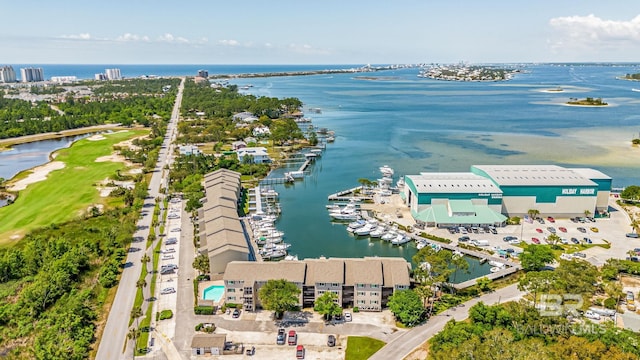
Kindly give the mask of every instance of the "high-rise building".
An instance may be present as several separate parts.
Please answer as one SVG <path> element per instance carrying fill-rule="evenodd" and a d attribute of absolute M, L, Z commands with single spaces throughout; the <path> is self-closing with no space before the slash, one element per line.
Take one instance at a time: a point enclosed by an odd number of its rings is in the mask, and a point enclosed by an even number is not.
<path fill-rule="evenodd" d="M 22 82 L 33 82 L 44 81 L 43 69 L 41 68 L 21 68 L 20 70 L 21 74 L 21 78 Z"/>
<path fill-rule="evenodd" d="M 120 70 L 121 69 L 115 68 L 111 69 L 106 69 L 105 72 L 106 76 L 108 80 L 121 80 L 122 78 Z"/>
<path fill-rule="evenodd" d="M 16 74 L 12 66 L 3 66 L 1 67 L 0 68 L 0 83 L 11 83 L 16 82 Z"/>
<path fill-rule="evenodd" d="M 208 78 L 209 75 L 208 70 L 198 70 L 197 76 L 199 77 Z"/>
<path fill-rule="evenodd" d="M 102 73 L 98 73 L 94 75 L 94 79 L 100 81 L 107 80 L 106 74 Z"/>

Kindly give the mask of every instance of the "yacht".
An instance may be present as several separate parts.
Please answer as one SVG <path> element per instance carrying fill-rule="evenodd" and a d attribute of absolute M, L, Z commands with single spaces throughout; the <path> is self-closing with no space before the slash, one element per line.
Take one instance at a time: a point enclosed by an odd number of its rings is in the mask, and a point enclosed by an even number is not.
<path fill-rule="evenodd" d="M 329 216 L 336 220 L 356 220 L 359 214 L 356 208 L 355 204 L 349 203 L 344 207 L 338 210 L 330 211 Z"/>
<path fill-rule="evenodd" d="M 364 236 L 369 235 L 372 230 L 374 230 L 374 226 L 369 223 L 366 223 L 365 225 L 355 230 L 354 233 L 359 236 Z"/>
<path fill-rule="evenodd" d="M 394 173 L 394 170 L 390 167 L 388 165 L 384 165 L 379 168 L 380 172 L 386 177 L 393 177 Z"/>
<path fill-rule="evenodd" d="M 416 248 L 419 250 L 423 248 L 428 245 L 427 241 L 423 240 L 417 240 Z"/>
<path fill-rule="evenodd" d="M 391 242 L 394 245 L 401 245 L 411 241 L 411 238 L 408 236 L 403 234 L 399 234 L 395 237 L 397 238 L 392 239 Z"/>
<path fill-rule="evenodd" d="M 493 267 L 497 267 L 501 268 L 505 266 L 505 264 L 503 263 L 491 260 L 490 262 L 489 260 L 489 265 Z"/>
<path fill-rule="evenodd" d="M 383 226 L 378 226 L 378 227 L 370 232 L 369 235 L 372 238 L 380 238 L 385 234 L 386 230 L 387 229 Z"/>
<path fill-rule="evenodd" d="M 390 241 L 398 236 L 398 233 L 393 231 L 390 231 L 385 234 L 381 236 L 381 239 L 385 241 Z"/>

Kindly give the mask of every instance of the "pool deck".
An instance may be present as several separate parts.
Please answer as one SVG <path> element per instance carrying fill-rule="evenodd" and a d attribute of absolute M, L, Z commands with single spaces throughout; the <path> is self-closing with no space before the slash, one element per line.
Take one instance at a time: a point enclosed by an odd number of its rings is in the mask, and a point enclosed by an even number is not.
<path fill-rule="evenodd" d="M 198 287 L 198 299 L 197 301 L 199 306 L 221 306 L 224 302 L 224 297 L 218 301 L 208 300 L 203 299 L 203 294 L 204 290 L 212 286 L 224 286 L 224 282 L 221 280 L 215 280 L 211 281 L 205 281 L 199 282 Z"/>

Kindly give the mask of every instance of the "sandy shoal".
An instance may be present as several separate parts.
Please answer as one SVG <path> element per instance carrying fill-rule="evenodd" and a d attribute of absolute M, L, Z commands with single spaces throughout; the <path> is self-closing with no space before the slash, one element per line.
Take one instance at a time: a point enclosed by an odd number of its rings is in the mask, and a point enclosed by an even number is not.
<path fill-rule="evenodd" d="M 28 176 L 24 178 L 10 184 L 8 188 L 9 191 L 17 191 L 24 190 L 29 185 L 46 179 L 48 174 L 53 171 L 61 169 L 65 167 L 65 163 L 60 161 L 53 161 L 41 166 L 36 167 L 30 170 L 31 172 Z"/>

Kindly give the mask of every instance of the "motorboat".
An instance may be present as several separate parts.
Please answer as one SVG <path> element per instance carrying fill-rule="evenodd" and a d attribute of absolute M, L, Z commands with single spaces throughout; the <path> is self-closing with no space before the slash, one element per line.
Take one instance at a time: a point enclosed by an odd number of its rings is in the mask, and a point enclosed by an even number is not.
<path fill-rule="evenodd" d="M 419 250 L 423 248 L 428 245 L 428 242 L 425 240 L 417 240 L 416 243 L 416 248 Z"/>
<path fill-rule="evenodd" d="M 390 167 L 388 165 L 384 165 L 379 168 L 380 172 L 385 176 L 389 177 L 393 177 L 394 173 L 394 170 Z"/>
<path fill-rule="evenodd" d="M 433 243 L 430 244 L 430 245 L 433 250 L 437 252 L 441 250 L 442 249 L 441 245 Z"/>
<path fill-rule="evenodd" d="M 500 271 L 501 270 L 503 269 L 500 267 L 491 267 L 490 270 L 491 273 L 495 273 Z"/>
<path fill-rule="evenodd" d="M 394 245 L 401 245 L 411 241 L 411 238 L 408 236 L 403 234 L 399 234 L 395 237 L 397 238 L 392 239 L 391 242 Z"/>
<path fill-rule="evenodd" d="M 355 230 L 354 233 L 359 236 L 364 236 L 369 235 L 372 230 L 374 230 L 374 226 L 369 223 L 366 223 L 365 225 Z"/>
<path fill-rule="evenodd" d="M 334 210 L 329 212 L 330 217 L 336 220 L 355 220 L 358 218 L 359 214 L 356 208 L 355 204 L 350 203 L 338 210 Z"/>
<path fill-rule="evenodd" d="M 347 231 L 352 232 L 362 227 L 366 224 L 367 224 L 365 221 L 361 220 L 356 220 L 356 221 L 349 223 L 347 227 Z"/>
<path fill-rule="evenodd" d="M 505 264 L 503 263 L 492 260 L 490 262 L 489 260 L 489 265 L 493 267 L 497 267 L 501 268 L 505 266 Z"/>
<path fill-rule="evenodd" d="M 398 233 L 394 232 L 395 231 L 390 231 L 381 236 L 381 239 L 385 241 L 390 241 L 398 236 Z"/>
<path fill-rule="evenodd" d="M 296 255 L 286 255 L 284 259 L 286 261 L 298 261 L 298 256 Z"/>
<path fill-rule="evenodd" d="M 275 250 L 271 251 L 265 251 L 261 252 L 261 256 L 265 259 L 272 260 L 280 258 L 284 258 L 287 254 L 287 250 Z"/>
<path fill-rule="evenodd" d="M 461 257 L 465 255 L 461 252 L 462 251 L 456 250 L 454 251 L 453 252 L 452 257 L 455 258 Z"/>
<path fill-rule="evenodd" d="M 289 247 L 290 249 L 291 244 L 287 243 L 282 243 L 278 244 L 274 243 L 268 243 L 264 245 L 262 249 L 268 251 L 283 250 L 287 250 Z"/>
<path fill-rule="evenodd" d="M 383 226 L 378 226 L 378 227 L 370 232 L 369 235 L 372 238 L 381 238 L 386 232 L 386 228 Z"/>

